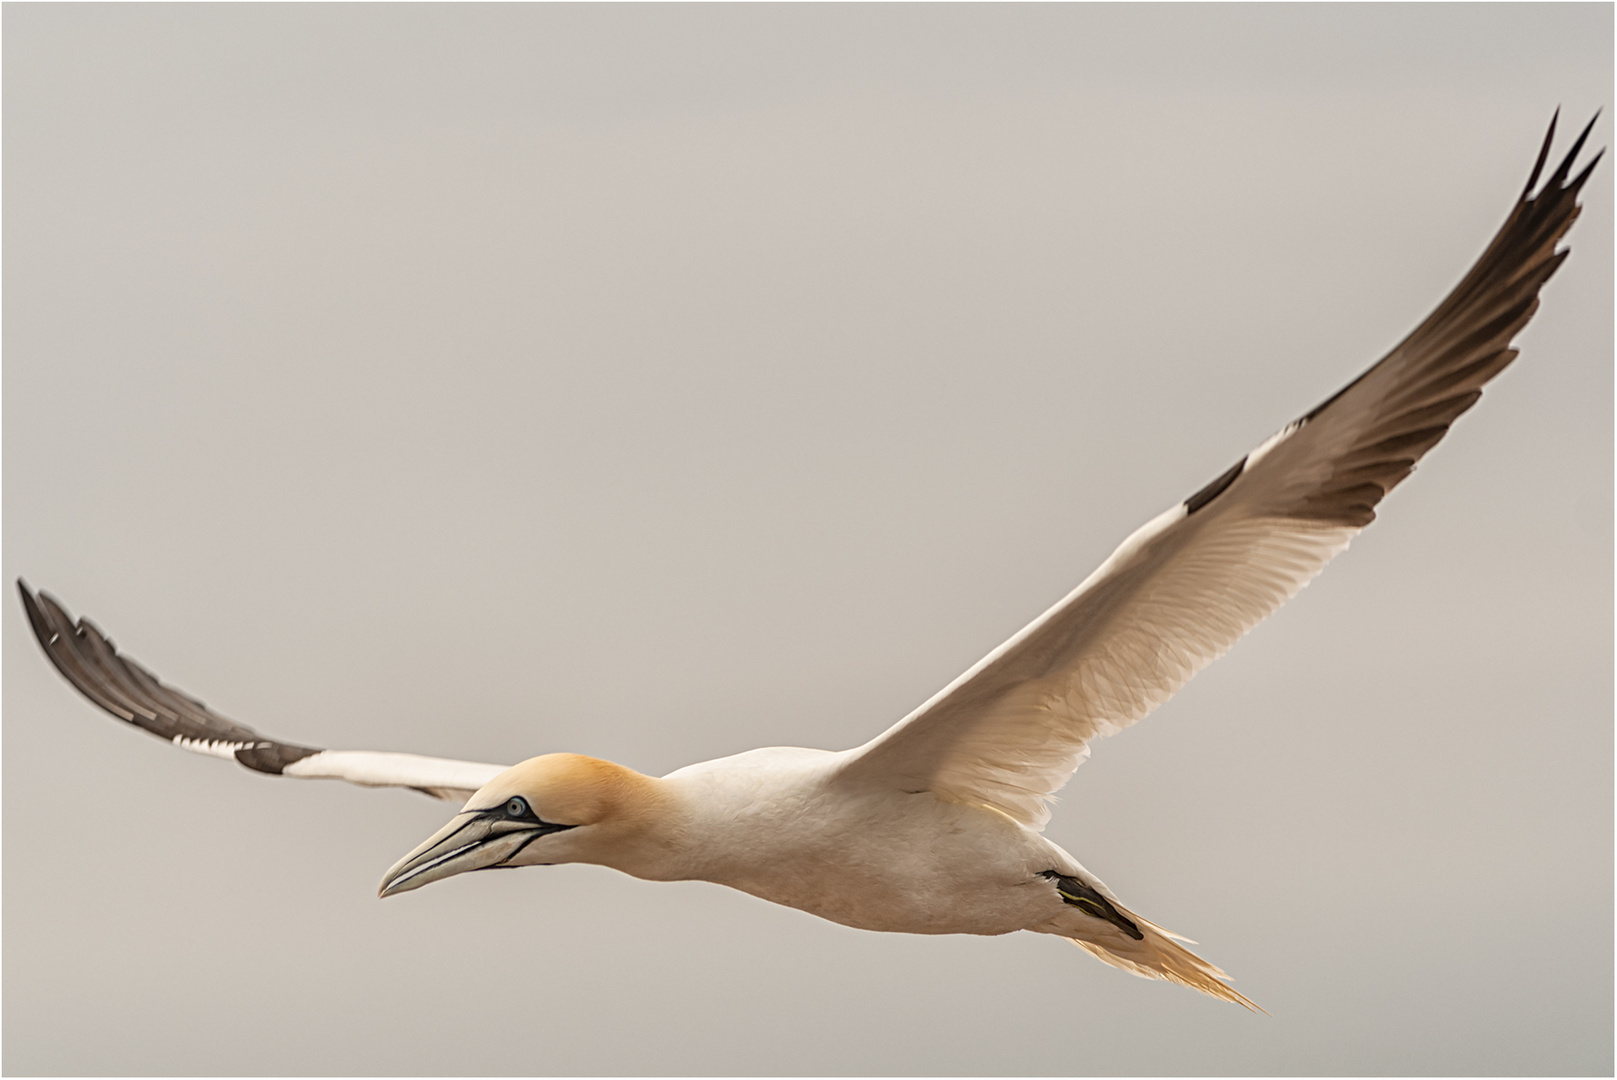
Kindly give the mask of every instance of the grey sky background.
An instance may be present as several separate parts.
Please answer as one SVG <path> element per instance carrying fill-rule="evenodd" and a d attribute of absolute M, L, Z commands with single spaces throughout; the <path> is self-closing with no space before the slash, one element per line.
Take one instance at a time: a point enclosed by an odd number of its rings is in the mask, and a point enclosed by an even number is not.
<path fill-rule="evenodd" d="M 1572 130 L 1612 100 L 1611 6 L 181 6 L 9 5 L 4 10 L 4 573 L 52 591 L 164 678 L 236 719 L 295 742 L 507 762 L 567 749 L 657 772 L 762 745 L 854 746 L 894 721 L 1074 586 L 1124 537 L 1380 357 L 1456 283 L 1508 212 L 1556 105 Z M 1321 579 L 1151 718 L 1097 748 L 1065 793 L 1049 832 L 1149 919 L 1195 939 L 1272 1018 L 1108 969 L 1053 937 L 925 938 L 856 932 L 707 884 L 653 885 L 585 866 L 456 879 L 383 903 L 373 897 L 381 873 L 453 812 L 416 794 L 263 778 L 124 729 L 77 698 L 38 655 L 14 598 L 4 613 L 4 1070 L 9 1073 L 1609 1073 L 1612 1069 L 1612 164 L 1603 162 L 1521 357 Z"/>

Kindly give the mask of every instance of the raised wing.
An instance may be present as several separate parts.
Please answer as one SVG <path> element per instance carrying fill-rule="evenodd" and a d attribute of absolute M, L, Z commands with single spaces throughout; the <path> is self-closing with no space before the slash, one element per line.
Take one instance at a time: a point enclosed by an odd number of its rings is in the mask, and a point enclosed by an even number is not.
<path fill-rule="evenodd" d="M 1594 121 L 1537 195 L 1533 194 L 1555 133 L 1553 119 L 1527 186 L 1498 234 L 1459 285 L 1409 337 L 1343 390 L 1268 440 L 1197 493 L 1138 530 L 1072 593 L 892 728 L 852 754 L 839 779 L 845 783 L 932 791 L 952 800 L 992 806 L 1035 828 L 1050 817 L 1046 801 L 1088 756 L 1088 740 L 1117 732 L 1150 712 L 1305 585 L 1375 517 L 1375 505 L 1481 396 L 1481 387 L 1517 357 L 1509 343 L 1538 309 L 1538 292 L 1567 256 L 1554 247 L 1579 215 L 1576 196 L 1600 155 L 1568 183 L 1566 179 Z"/>
<path fill-rule="evenodd" d="M 83 695 L 106 712 L 188 751 L 234 760 L 254 771 L 301 778 L 330 778 L 370 787 L 409 787 L 440 799 L 464 801 L 507 766 L 384 752 L 330 750 L 306 747 L 270 739 L 207 708 L 202 702 L 160 682 L 132 659 L 119 654 L 111 641 L 86 618 L 75 622 L 63 607 L 45 592 L 34 594 L 22 580 L 17 583 L 34 634 L 55 668 Z"/>

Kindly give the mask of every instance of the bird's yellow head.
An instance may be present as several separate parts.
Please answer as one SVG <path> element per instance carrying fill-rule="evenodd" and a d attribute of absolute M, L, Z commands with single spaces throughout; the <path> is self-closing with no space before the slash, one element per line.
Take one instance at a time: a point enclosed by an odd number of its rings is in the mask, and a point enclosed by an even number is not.
<path fill-rule="evenodd" d="M 614 763 L 581 755 L 560 753 L 531 758 L 501 773 L 478 791 L 448 824 L 393 866 L 383 878 L 378 895 L 385 897 L 468 871 L 573 862 L 619 863 L 614 856 L 642 845 L 649 827 L 667 815 L 667 802 L 656 780 Z"/>

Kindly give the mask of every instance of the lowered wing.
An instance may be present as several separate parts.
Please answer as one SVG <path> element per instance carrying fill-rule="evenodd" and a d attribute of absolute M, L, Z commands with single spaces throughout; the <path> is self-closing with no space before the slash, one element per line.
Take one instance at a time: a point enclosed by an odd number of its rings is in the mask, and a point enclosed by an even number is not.
<path fill-rule="evenodd" d="M 160 682 L 136 662 L 119 654 L 112 642 L 85 618 L 75 622 L 63 607 L 45 592 L 35 594 L 19 579 L 18 586 L 34 635 L 57 670 L 88 700 L 114 716 L 191 752 L 234 760 L 254 771 L 294 777 L 338 779 L 369 787 L 409 787 L 440 799 L 464 801 L 507 766 L 385 752 L 326 750 L 272 740 L 207 708 L 202 702 Z"/>
<path fill-rule="evenodd" d="M 1275 435 L 1198 492 L 1139 529 L 1072 593 L 892 728 L 852 754 L 840 777 L 844 783 L 932 791 L 949 799 L 994 807 L 1035 828 L 1050 817 L 1046 800 L 1071 777 L 1095 737 L 1115 733 L 1148 714 L 1311 580 L 1375 515 L 1375 507 L 1481 396 L 1481 388 L 1517 357 L 1510 343 L 1538 309 L 1538 292 L 1567 256 L 1555 247 L 1579 215 L 1577 196 L 1600 154 L 1572 180 L 1566 179 L 1594 121 L 1535 196 L 1556 127 L 1553 120 L 1527 185 L 1496 237 L 1456 288 L 1412 334 L 1344 389 Z"/>

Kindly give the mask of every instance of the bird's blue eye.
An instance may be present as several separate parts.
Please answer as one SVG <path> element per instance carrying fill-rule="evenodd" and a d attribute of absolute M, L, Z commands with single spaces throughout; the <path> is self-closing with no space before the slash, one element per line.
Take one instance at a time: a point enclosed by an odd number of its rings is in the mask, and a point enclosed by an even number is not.
<path fill-rule="evenodd" d="M 509 817 L 519 817 L 526 816 L 529 812 L 528 806 L 524 799 L 517 797 L 513 797 L 505 804 L 505 811 Z"/>

